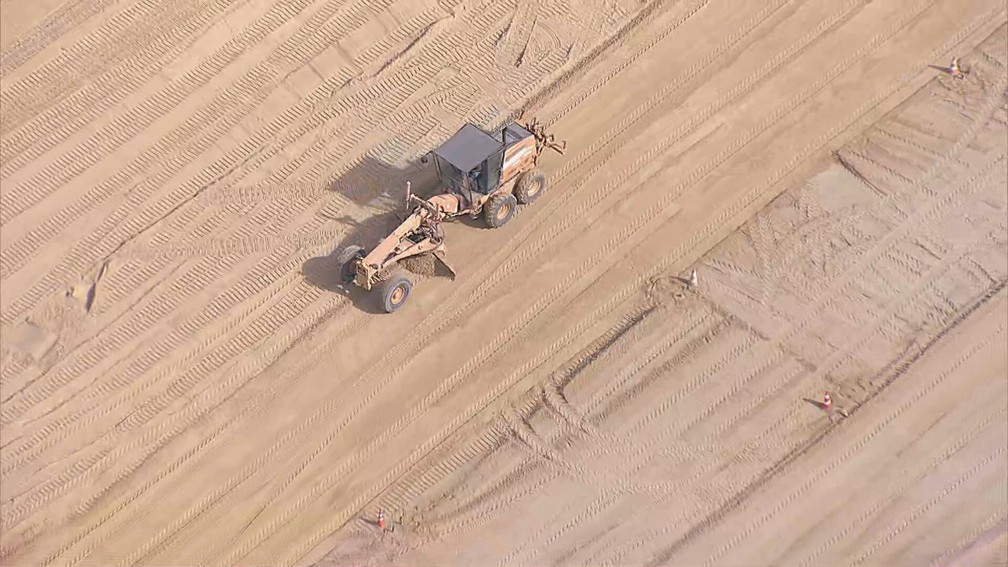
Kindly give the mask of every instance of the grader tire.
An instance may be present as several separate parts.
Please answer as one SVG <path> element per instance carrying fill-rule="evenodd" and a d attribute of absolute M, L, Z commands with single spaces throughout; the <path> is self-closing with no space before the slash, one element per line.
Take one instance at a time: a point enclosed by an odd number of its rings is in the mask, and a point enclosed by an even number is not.
<path fill-rule="evenodd" d="M 339 275 L 338 273 L 339 282 L 345 285 L 351 283 L 356 276 L 355 260 L 359 257 L 363 255 L 363 249 L 361 246 L 351 245 L 342 250 L 338 257 L 339 267 Z"/>
<path fill-rule="evenodd" d="M 542 194 L 546 187 L 545 177 L 539 170 L 532 170 L 521 175 L 514 190 L 514 194 L 518 203 L 523 205 L 532 203 Z"/>
<path fill-rule="evenodd" d="M 484 208 L 485 222 L 489 228 L 499 228 L 505 225 L 513 216 L 517 207 L 517 201 L 514 195 L 510 194 L 498 194 L 490 199 Z"/>
<path fill-rule="evenodd" d="M 402 307 L 406 302 L 410 294 L 412 287 L 412 282 L 404 273 L 396 273 L 383 282 L 381 289 L 381 303 L 382 307 L 386 313 L 393 313 Z"/>

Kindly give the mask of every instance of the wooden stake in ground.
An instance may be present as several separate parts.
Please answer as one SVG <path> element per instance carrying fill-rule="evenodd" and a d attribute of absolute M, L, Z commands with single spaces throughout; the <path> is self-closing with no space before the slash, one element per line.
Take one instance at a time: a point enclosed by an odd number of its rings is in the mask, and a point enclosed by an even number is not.
<path fill-rule="evenodd" d="M 949 74 L 954 78 L 961 79 L 965 79 L 965 73 L 960 66 L 960 62 L 958 57 L 954 57 L 948 69 Z"/>

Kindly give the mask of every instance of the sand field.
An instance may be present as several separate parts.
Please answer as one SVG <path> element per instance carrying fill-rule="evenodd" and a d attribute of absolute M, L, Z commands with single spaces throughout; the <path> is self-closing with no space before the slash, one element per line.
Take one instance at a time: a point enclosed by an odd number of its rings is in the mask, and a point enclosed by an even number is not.
<path fill-rule="evenodd" d="M 3 565 L 320 565 L 1008 565 L 1008 9 L 994 0 L 765 0 L 737 3 L 714 0 L 178 0 L 76 0 L 3 3 L 0 9 L 0 559 Z M 447 254 L 459 278 L 420 276 L 406 308 L 379 314 L 371 296 L 337 284 L 334 255 L 349 244 L 372 245 L 394 225 L 407 179 L 429 195 L 436 183 L 418 158 L 469 121 L 491 130 L 520 115 L 535 115 L 568 145 L 564 155 L 545 154 L 546 194 L 497 231 L 464 221 L 447 226 Z M 960 80 L 940 69 L 959 55 L 968 74 Z M 834 395 L 833 419 L 819 406 L 824 390 Z M 380 509 L 395 529 L 382 531 L 373 522 Z"/>

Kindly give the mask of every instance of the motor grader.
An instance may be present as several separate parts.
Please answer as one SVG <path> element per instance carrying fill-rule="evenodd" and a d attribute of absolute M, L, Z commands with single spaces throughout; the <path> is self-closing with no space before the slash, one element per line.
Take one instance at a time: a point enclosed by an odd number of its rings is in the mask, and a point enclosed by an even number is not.
<path fill-rule="evenodd" d="M 418 198 L 407 181 L 405 200 L 409 213 L 397 228 L 368 251 L 358 245 L 346 248 L 339 257 L 340 281 L 371 291 L 377 289 L 380 293 L 380 303 L 385 312 L 392 313 L 403 306 L 412 290 L 415 274 L 432 274 L 437 264 L 443 266 L 454 280 L 456 274 L 444 257 L 444 237 L 442 223 L 466 215 L 476 219 L 481 213 L 488 228 L 501 228 L 512 218 L 517 206 L 533 203 L 545 189 L 545 178 L 538 168 L 539 159 L 547 148 L 562 155 L 566 147 L 566 142 L 556 142 L 553 135 L 547 135 L 535 120 L 524 123 L 510 122 L 496 137 L 471 124 L 467 124 L 440 146 L 421 158 L 421 163 L 429 163 L 432 155 L 442 192 L 427 199 Z"/>

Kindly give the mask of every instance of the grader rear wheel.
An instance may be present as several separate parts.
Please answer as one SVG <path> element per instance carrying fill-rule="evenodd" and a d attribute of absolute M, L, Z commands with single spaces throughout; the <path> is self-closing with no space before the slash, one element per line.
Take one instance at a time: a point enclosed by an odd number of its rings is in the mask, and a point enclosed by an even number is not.
<path fill-rule="evenodd" d="M 514 194 L 518 203 L 523 205 L 532 203 L 542 194 L 545 187 L 545 177 L 539 170 L 532 170 L 521 175 L 514 190 Z"/>
<path fill-rule="evenodd" d="M 499 194 L 492 197 L 487 203 L 484 208 L 485 221 L 488 227 L 493 228 L 499 228 L 503 226 L 513 217 L 517 204 L 516 198 L 511 194 Z"/>

